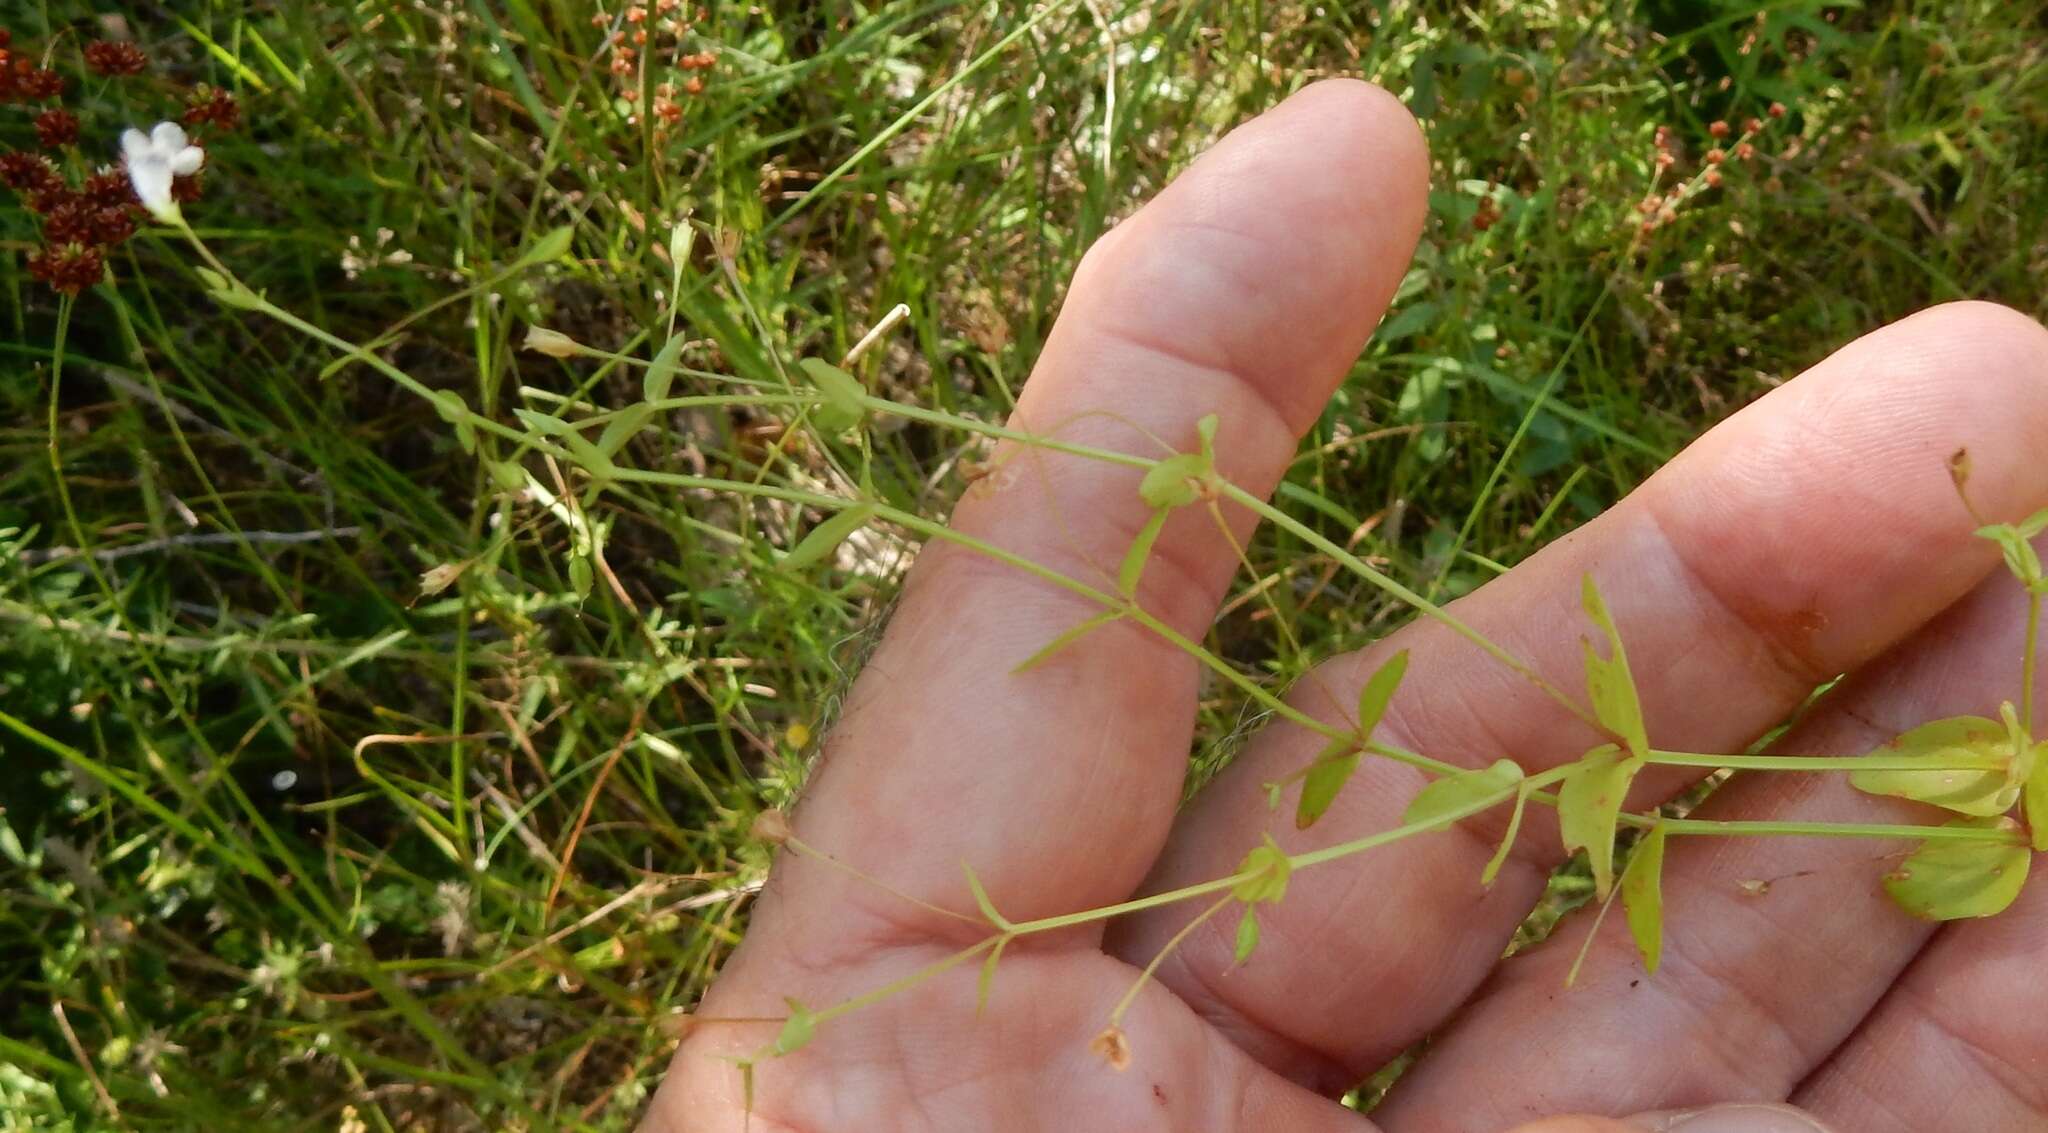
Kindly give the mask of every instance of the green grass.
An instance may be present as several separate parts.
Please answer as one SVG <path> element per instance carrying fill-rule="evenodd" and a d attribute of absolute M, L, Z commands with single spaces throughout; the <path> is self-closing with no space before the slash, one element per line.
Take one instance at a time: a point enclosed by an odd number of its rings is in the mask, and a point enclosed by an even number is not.
<path fill-rule="evenodd" d="M 212 250 L 272 302 L 516 432 L 515 409 L 630 406 L 642 396 L 637 368 L 515 351 L 530 323 L 645 359 L 676 329 L 689 339 L 672 395 L 710 400 L 661 414 L 618 455 L 622 468 L 829 492 L 864 470 L 891 506 L 941 518 L 982 442 L 943 422 L 878 423 L 853 446 L 747 394 L 786 394 L 795 359 L 839 357 L 895 303 L 910 317 L 855 367 L 877 397 L 995 423 L 1028 373 L 1080 252 L 1227 127 L 1322 74 L 1364 75 L 1400 93 L 1424 120 L 1436 162 L 1429 229 L 1393 315 L 1305 446 L 1278 502 L 1419 590 L 1456 595 L 1608 506 L 1701 430 L 1856 335 L 1931 302 L 1973 295 L 2048 314 L 2048 70 L 2034 5 L 1975 2 L 1781 3 L 1201 4 L 711 4 L 682 47 L 718 55 L 673 127 L 630 120 L 588 0 L 342 5 L 278 0 L 129 11 L 154 66 L 144 78 L 72 85 L 93 160 L 121 126 L 164 118 L 195 81 L 235 90 L 246 120 L 210 143 L 206 197 L 185 211 Z M 775 560 L 819 515 L 777 500 L 629 482 L 590 499 L 615 579 L 586 580 L 564 521 L 503 491 L 431 407 L 364 360 L 207 297 L 194 252 L 162 228 L 140 235 L 68 311 L 25 270 L 37 221 L 9 196 L 0 221 L 0 713 L 0 1129 L 255 1127 L 628 1127 L 673 1045 L 660 1021 L 690 1005 L 739 938 L 767 860 L 746 830 L 802 781 L 804 733 L 823 725 L 915 543 L 902 529 L 870 527 L 821 571 L 778 572 Z M 1208 647 L 1275 688 L 1322 655 L 1379 637 L 1409 615 L 1291 536 L 1265 532 Z M 1755 118 L 1758 155 L 1639 235 L 1661 124 L 1678 159 L 1660 184 L 1698 175 L 1713 121 Z M 55 0 L 5 9 L 16 42 L 76 72 L 88 7 Z M 1215 764 L 1253 709 L 1221 680 L 1206 697 L 1191 777 Z M 524 248 L 559 225 L 574 231 L 569 257 L 510 272 Z M 685 216 L 699 235 L 672 290 L 668 231 Z M 0 106 L 0 142 L 33 146 L 26 112 Z M 515 457 L 511 441 L 486 433 L 481 455 Z"/>

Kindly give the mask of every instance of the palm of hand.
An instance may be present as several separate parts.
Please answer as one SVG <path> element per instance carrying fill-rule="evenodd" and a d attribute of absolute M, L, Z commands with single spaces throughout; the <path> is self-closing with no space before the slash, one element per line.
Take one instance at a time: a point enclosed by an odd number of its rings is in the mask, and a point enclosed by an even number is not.
<path fill-rule="evenodd" d="M 1726 1101 L 1796 1101 L 1847 1130 L 2040 1130 L 2048 1117 L 2048 1010 L 2012 1001 L 2048 949 L 2048 897 L 2037 883 L 1999 920 L 1936 929 L 1898 914 L 1875 884 L 1871 844 L 1812 838 L 1676 844 L 1666 867 L 1667 959 L 1647 980 L 1614 933 L 1595 940 L 1585 979 L 1565 999 L 1561 976 L 1590 926 L 1574 917 L 1553 942 L 1503 966 L 1498 955 L 1560 856 L 1553 815 L 1533 810 L 1496 885 L 1476 881 L 1501 832 L 1495 815 L 1297 876 L 1284 903 L 1262 908 L 1263 942 L 1249 963 L 1234 963 L 1231 916 L 1189 930 L 1123 1016 L 1130 1062 L 1116 1070 L 1096 1041 L 1144 967 L 1199 911 L 1180 904 L 1015 941 L 979 1014 L 975 959 L 825 1026 L 798 1054 L 759 1063 L 750 1112 L 733 1062 L 773 1039 L 788 996 L 816 1009 L 869 994 L 988 935 L 942 910 L 973 910 L 964 861 L 1011 920 L 1053 916 L 1227 875 L 1265 832 L 1295 853 L 1393 826 L 1423 779 L 1408 767 L 1369 760 L 1323 822 L 1303 832 L 1267 808 L 1262 784 L 1301 769 L 1323 741 L 1298 725 L 1271 726 L 1183 813 L 1178 799 L 1200 673 L 1185 651 L 1129 620 L 1099 628 L 1029 673 L 1015 665 L 1098 610 L 1084 599 L 961 545 L 929 544 L 882 645 L 853 690 L 795 822 L 803 842 L 895 892 L 854 880 L 819 856 L 786 854 L 649 1115 L 668 1129 L 1371 1129 L 1328 1095 L 1428 1034 L 1433 1048 L 1374 1118 L 1391 1133 L 1489 1131 L 1558 1111 L 1617 1114 Z M 1738 751 L 1789 713 L 1819 680 L 1854 673 L 1779 743 L 1788 752 L 1856 753 L 1932 716 L 1987 710 L 2003 697 L 2023 620 L 1946 477 L 1944 459 L 1967 446 L 1977 508 L 2000 519 L 2048 504 L 2036 438 L 2048 434 L 2048 331 L 1998 307 L 1959 305 L 1922 314 L 1860 340 L 1712 432 L 1617 508 L 1456 605 L 1461 617 L 1560 685 L 1578 671 L 1578 579 L 1596 572 L 1624 628 L 1655 742 L 1681 750 Z M 1089 253 L 1012 425 L 1076 443 L 1157 454 L 1147 435 L 1189 452 L 1201 417 L 1219 415 L 1218 471 L 1255 494 L 1270 490 L 1392 295 L 1422 226 L 1426 158 L 1406 112 L 1372 87 L 1323 83 L 1239 131 Z M 1532 772 L 1576 758 L 1601 737 L 1436 623 L 1419 623 L 1360 655 L 1329 661 L 1289 698 L 1302 713 L 1339 722 L 1352 691 L 1393 648 L 1410 651 L 1410 675 L 1378 734 L 1411 749 L 1481 767 L 1504 754 Z M 1075 578 L 1102 580 L 1148 517 L 1131 470 L 1030 449 L 970 490 L 954 518 L 955 531 Z M 1136 596 L 1169 632 L 1199 639 L 1230 581 L 1251 516 L 1224 508 L 1229 540 L 1206 514 L 1177 515 L 1162 533 Z M 1785 776 L 1724 787 L 1703 809 L 1708 817 L 1927 822 L 1918 805 L 1857 795 L 1833 776 Z M 1688 783 L 1671 768 L 1640 780 L 1630 805 L 1650 806 Z"/>

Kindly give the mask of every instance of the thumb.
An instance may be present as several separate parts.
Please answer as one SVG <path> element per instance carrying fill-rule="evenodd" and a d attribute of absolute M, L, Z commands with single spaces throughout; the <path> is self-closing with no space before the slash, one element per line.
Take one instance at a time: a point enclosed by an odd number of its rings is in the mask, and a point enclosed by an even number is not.
<path fill-rule="evenodd" d="M 1630 1118 L 1574 1117 L 1553 1118 L 1518 1127 L 1511 1133 L 1833 1133 L 1830 1127 L 1808 1114 L 1788 1106 L 1754 1103 L 1738 1103 L 1711 1107 L 1640 1114 Z"/>

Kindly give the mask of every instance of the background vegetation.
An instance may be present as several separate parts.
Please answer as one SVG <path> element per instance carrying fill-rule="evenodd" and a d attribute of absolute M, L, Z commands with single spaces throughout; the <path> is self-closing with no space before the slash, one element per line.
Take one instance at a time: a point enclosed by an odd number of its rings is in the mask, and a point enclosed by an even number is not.
<path fill-rule="evenodd" d="M 674 393 L 711 400 L 660 415 L 618 458 L 632 467 L 828 492 L 843 487 L 834 447 L 787 407 L 732 396 L 787 388 L 781 363 L 841 355 L 896 303 L 910 315 L 854 368 L 876 395 L 997 421 L 1030 369 L 1078 255 L 1223 130 L 1320 75 L 1364 75 L 1400 93 L 1426 125 L 1436 164 L 1430 226 L 1394 313 L 1302 451 L 1281 502 L 1323 532 L 1437 595 L 1465 591 L 1611 503 L 1702 429 L 1861 332 L 1934 301 L 1974 295 L 2048 315 L 2048 29 L 2041 6 L 1988 0 L 1383 3 L 709 4 L 626 9 L 613 0 L 290 0 L 103 5 L 0 3 L 16 50 L 63 72 L 84 134 L 60 159 L 75 174 L 111 157 L 119 128 L 175 116 L 200 83 L 239 99 L 240 123 L 209 130 L 204 194 L 185 213 L 227 264 L 276 303 L 515 428 L 514 410 L 633 404 L 637 369 L 516 350 L 531 323 L 645 359 L 667 338 L 670 298 L 689 343 Z M 502 489 L 427 405 L 351 355 L 206 297 L 189 247 L 147 227 L 69 309 L 29 272 L 45 221 L 15 196 L 0 207 L 0 1129 L 628 1127 L 660 1074 L 673 1028 L 740 937 L 767 858 L 746 831 L 801 783 L 804 753 L 915 550 L 907 533 L 871 527 L 819 571 L 777 571 L 776 558 L 818 517 L 777 501 L 629 486 L 598 498 L 606 578 L 542 501 Z M 1267 532 L 1208 644 L 1247 672 L 1283 683 L 1316 657 L 1381 636 L 1406 615 L 1292 539 Z M 940 517 L 984 446 L 960 430 L 914 423 L 870 430 L 876 489 L 897 505 Z M 1242 696 L 1219 683 L 1204 704 L 1197 773 L 1247 721 Z M 150 58 L 143 75 L 103 80 L 80 61 L 98 38 L 133 39 Z M 4 148 L 36 149 L 33 107 L 0 106 Z M 542 232 L 573 228 L 568 256 L 508 271 Z M 676 221 L 698 233 L 683 264 L 667 260 Z M 1717 133 L 1758 119 L 1752 157 Z"/>

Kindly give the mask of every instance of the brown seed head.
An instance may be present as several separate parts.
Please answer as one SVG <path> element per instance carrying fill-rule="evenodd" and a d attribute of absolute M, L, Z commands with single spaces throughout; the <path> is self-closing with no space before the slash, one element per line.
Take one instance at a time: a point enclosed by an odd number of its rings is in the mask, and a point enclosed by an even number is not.
<path fill-rule="evenodd" d="M 148 62 L 147 56 L 137 45 L 128 42 L 96 41 L 85 46 L 83 53 L 86 63 L 95 73 L 108 77 L 134 75 L 144 70 Z"/>

